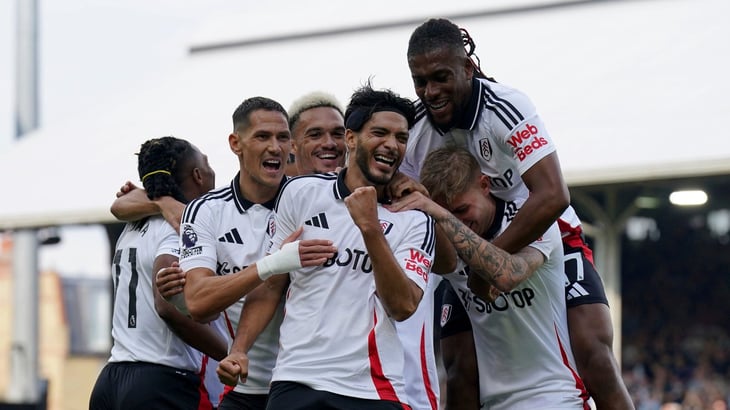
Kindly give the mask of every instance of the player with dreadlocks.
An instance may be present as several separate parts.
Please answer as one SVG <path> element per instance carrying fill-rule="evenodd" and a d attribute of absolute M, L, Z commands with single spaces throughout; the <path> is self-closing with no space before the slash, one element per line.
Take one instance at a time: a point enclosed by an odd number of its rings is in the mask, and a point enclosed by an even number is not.
<path fill-rule="evenodd" d="M 99 376 L 90 397 L 89 409 L 126 409 L 159 408 L 198 409 L 211 408 L 210 400 L 202 387 L 201 375 L 205 370 L 207 359 L 204 353 L 220 361 L 227 354 L 226 342 L 208 325 L 195 322 L 178 311 L 160 295 L 152 279 L 159 269 L 177 260 L 179 255 L 178 234 L 161 216 L 152 216 L 126 225 L 116 244 L 112 268 L 114 292 L 111 357 Z M 187 141 L 169 136 L 147 140 L 138 152 L 138 172 L 150 200 L 169 195 L 184 203 L 212 189 L 215 183 L 215 175 L 205 155 Z"/>
<path fill-rule="evenodd" d="M 482 172 L 490 178 L 490 191 L 502 200 L 522 203 L 521 209 L 512 209 L 512 224 L 492 242 L 510 253 L 518 251 L 536 240 L 557 220 L 562 234 L 567 278 L 566 293 L 570 339 L 561 341 L 565 347 L 571 344 L 578 370 L 599 409 L 633 409 L 627 388 L 623 385 L 612 349 L 613 331 L 605 291 L 592 261 L 592 252 L 584 240 L 580 222 L 570 205 L 569 191 L 564 181 L 555 146 L 530 99 L 521 91 L 497 82 L 482 73 L 479 60 L 474 53 L 476 46 L 469 33 L 447 19 L 430 19 L 415 29 L 409 40 L 407 57 L 416 93 L 419 98 L 417 123 L 411 130 L 406 154 L 400 169 L 407 176 L 418 179 L 426 154 L 446 144 L 465 147 L 478 159 Z M 472 275 L 470 282 L 472 294 L 463 296 L 488 304 L 497 294 L 489 284 Z M 444 357 L 453 352 L 455 363 L 465 363 L 457 360 L 475 352 L 462 349 L 455 352 L 443 351 Z M 486 394 L 497 387 L 481 385 L 482 403 Z M 448 374 L 458 376 L 466 373 L 452 370 Z M 469 385 L 463 381 L 451 385 Z"/>
<path fill-rule="evenodd" d="M 492 82 L 496 82 L 496 80 L 492 77 L 487 76 L 481 69 L 481 62 L 479 57 L 475 54 L 476 46 L 474 41 L 466 29 L 460 28 L 463 44 L 466 54 L 470 61 L 474 69 L 474 77 L 486 79 Z"/>

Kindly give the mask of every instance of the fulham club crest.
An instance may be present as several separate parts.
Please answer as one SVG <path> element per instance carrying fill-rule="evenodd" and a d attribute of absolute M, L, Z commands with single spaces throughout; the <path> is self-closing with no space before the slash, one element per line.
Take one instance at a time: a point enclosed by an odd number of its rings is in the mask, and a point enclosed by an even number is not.
<path fill-rule="evenodd" d="M 272 213 L 268 218 L 267 229 L 266 231 L 268 236 L 271 238 L 273 238 L 275 234 L 276 228 L 275 217 Z"/>
<path fill-rule="evenodd" d="M 442 307 L 441 315 L 440 320 L 440 324 L 442 327 L 446 325 L 451 317 L 452 309 L 452 308 L 451 304 L 443 304 Z"/>
<path fill-rule="evenodd" d="M 479 146 L 479 150 L 482 157 L 487 161 L 491 160 L 492 153 L 492 149 L 491 144 L 488 138 L 486 138 L 478 140 Z"/>

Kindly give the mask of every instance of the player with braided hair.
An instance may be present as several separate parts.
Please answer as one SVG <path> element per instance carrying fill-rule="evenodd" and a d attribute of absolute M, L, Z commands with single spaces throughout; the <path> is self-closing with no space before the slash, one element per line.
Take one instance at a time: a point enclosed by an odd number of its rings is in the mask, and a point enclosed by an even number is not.
<path fill-rule="evenodd" d="M 426 154 L 447 144 L 467 148 L 478 160 L 483 173 L 490 177 L 491 192 L 501 199 L 523 204 L 509 226 L 492 243 L 509 252 L 515 252 L 535 241 L 557 220 L 562 234 L 565 257 L 566 293 L 570 339 L 578 370 L 599 409 L 629 409 L 633 407 L 612 351 L 613 333 L 608 305 L 602 283 L 593 263 L 591 250 L 584 241 L 580 221 L 570 205 L 569 191 L 564 181 L 555 146 L 530 99 L 517 89 L 498 83 L 484 74 L 474 53 L 475 43 L 468 33 L 447 19 L 430 19 L 415 29 L 409 40 L 407 58 L 417 96 L 418 121 L 411 130 L 409 144 L 400 170 L 409 177 L 418 179 Z M 475 275 L 470 275 L 470 288 L 480 297 L 490 301 L 490 286 Z"/>
<path fill-rule="evenodd" d="M 208 166 L 206 170 L 191 167 L 191 163 L 197 159 L 195 154 L 196 148 L 187 141 L 173 137 L 168 136 L 160 138 L 149 140 L 142 145 L 139 155 L 138 171 L 147 194 L 150 199 L 155 199 L 161 196 L 169 195 L 184 203 L 188 202 L 183 193 L 183 184 L 195 181 L 182 173 L 184 169 L 193 168 L 195 173 L 202 173 L 198 177 L 210 177 L 214 180 L 213 170 Z M 202 175 L 206 173 L 211 175 Z"/>
<path fill-rule="evenodd" d="M 133 409 L 156 408 L 201 409 L 212 407 L 203 387 L 200 375 L 204 372 L 208 355 L 218 360 L 225 357 L 227 347 L 224 340 L 208 325 L 195 322 L 178 311 L 161 297 L 152 279 L 159 269 L 177 260 L 179 253 L 177 232 L 160 216 L 152 216 L 126 225 L 116 244 L 112 269 L 114 295 L 112 333 L 113 344 L 109 361 L 99 376 L 90 397 L 89 409 Z M 169 195 L 186 202 L 211 189 L 215 183 L 215 175 L 207 161 L 207 157 L 187 141 L 173 137 L 163 137 L 146 141 L 141 147 L 138 156 L 138 173 L 151 200 L 161 195 Z"/>

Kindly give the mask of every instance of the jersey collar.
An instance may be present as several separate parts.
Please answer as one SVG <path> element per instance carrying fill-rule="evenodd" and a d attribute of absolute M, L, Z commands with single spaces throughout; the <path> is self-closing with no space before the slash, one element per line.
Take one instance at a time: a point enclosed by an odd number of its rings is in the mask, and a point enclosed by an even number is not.
<path fill-rule="evenodd" d="M 240 170 L 234 178 L 231 183 L 231 187 L 234 193 L 234 201 L 236 206 L 240 213 L 244 213 L 246 211 L 252 206 L 256 204 L 245 197 L 241 191 L 239 182 L 240 174 Z M 288 177 L 284 176 L 281 181 L 276 194 L 272 199 L 260 205 L 268 209 L 273 210 L 276 202 L 277 197 Z"/>
<path fill-rule="evenodd" d="M 483 236 L 487 240 L 491 241 L 499 232 L 502 226 L 505 207 L 505 202 L 490 193 L 490 196 L 494 199 L 495 203 L 495 209 L 494 218 L 491 226 L 487 230 Z"/>
<path fill-rule="evenodd" d="M 344 168 L 338 173 L 336 182 L 333 185 L 333 192 L 335 199 L 342 200 L 351 194 L 351 192 L 345 183 L 345 176 L 348 168 Z M 389 202 L 386 200 L 381 200 L 379 197 L 378 202 L 382 204 L 386 204 Z"/>
<path fill-rule="evenodd" d="M 484 91 L 484 84 L 475 77 L 472 78 L 471 92 L 471 96 L 466 108 L 459 118 L 451 126 L 443 127 L 437 125 L 431 122 L 438 131 L 442 135 L 454 128 L 473 131 L 477 124 L 481 111 L 481 97 Z M 431 118 L 430 113 L 426 111 L 430 122 Z"/>

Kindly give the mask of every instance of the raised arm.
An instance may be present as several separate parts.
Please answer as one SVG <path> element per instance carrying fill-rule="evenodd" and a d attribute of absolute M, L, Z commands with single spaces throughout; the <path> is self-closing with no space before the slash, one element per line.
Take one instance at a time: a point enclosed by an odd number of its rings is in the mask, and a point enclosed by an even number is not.
<path fill-rule="evenodd" d="M 344 200 L 349 212 L 361 233 L 371 260 L 377 293 L 387 313 L 396 321 L 402 321 L 411 316 L 416 309 L 423 295 L 422 289 L 405 274 L 395 257 L 383 233 L 377 214 L 377 196 L 375 188 L 369 186 L 356 189 Z"/>
<path fill-rule="evenodd" d="M 292 242 L 286 243 L 280 250 L 235 273 L 227 275 L 217 275 L 212 270 L 203 267 L 193 268 L 185 272 L 184 292 L 187 308 L 193 318 L 197 320 L 203 320 L 219 313 L 237 301 L 273 275 L 282 274 L 306 266 L 317 266 L 322 264 L 335 253 L 336 249 L 329 240 L 313 239 Z M 288 239 L 293 240 L 302 233 L 301 227 Z"/>

